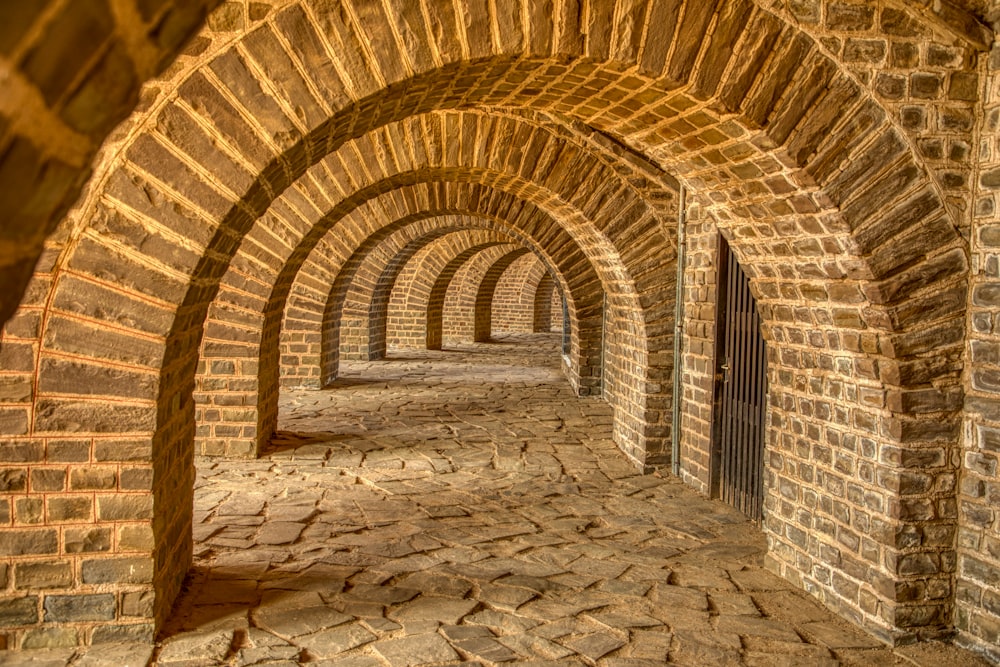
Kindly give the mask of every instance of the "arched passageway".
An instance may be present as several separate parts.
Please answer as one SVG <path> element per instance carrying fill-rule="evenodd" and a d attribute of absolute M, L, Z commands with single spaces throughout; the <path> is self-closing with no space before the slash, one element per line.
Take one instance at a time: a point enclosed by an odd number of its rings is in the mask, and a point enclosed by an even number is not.
<path fill-rule="evenodd" d="M 0 264 L 14 287 L 3 309 L 1 429 L 5 440 L 3 526 L 10 644 L 18 647 L 52 637 L 81 644 L 148 635 L 162 625 L 190 562 L 195 453 L 246 457 L 259 453 L 276 427 L 281 387 L 334 382 L 344 355 L 380 356 L 389 344 L 394 293 L 403 283 L 430 295 L 451 260 L 485 242 L 470 235 L 434 261 L 443 272 L 431 277 L 406 274 L 445 226 L 502 235 L 513 253 L 530 253 L 544 266 L 569 314 L 564 372 L 577 395 L 603 395 L 612 410 L 612 439 L 637 471 L 670 465 L 697 490 L 707 488 L 715 310 L 714 251 L 722 234 L 747 270 L 770 351 L 764 526 L 770 567 L 888 642 L 959 631 L 963 641 L 994 651 L 997 521 L 989 498 L 996 473 L 996 354 L 997 68 L 989 12 L 978 3 L 765 3 L 748 0 L 612 2 L 370 3 L 311 1 L 224 3 L 184 47 L 206 4 L 53 2 L 15 11 L 1 55 L 17 110 L 0 107 L 4 120 L 4 196 L 30 191 L 3 230 Z M 489 336 L 506 267 L 495 262 L 460 287 L 474 298 L 473 338 Z M 176 63 L 144 91 L 140 107 L 97 154 L 97 144 L 138 97 L 138 85 L 177 55 Z M 52 67 L 63 44 L 84 44 L 77 73 Z M 58 605 L 102 601 L 111 617 L 80 619 Z M 393 336 L 437 344 L 428 296 L 424 328 Z M 686 218 L 682 290 L 676 290 L 678 214 Z M 60 573 L 51 587 L 38 588 L 29 575 L 41 561 Z M 77 207 L 63 214 L 94 167 Z M 138 609 L 124 603 L 138 596 L 155 601 Z M 47 250 L 22 288 L 47 236 Z M 690 196 L 678 212 L 681 184 Z"/>

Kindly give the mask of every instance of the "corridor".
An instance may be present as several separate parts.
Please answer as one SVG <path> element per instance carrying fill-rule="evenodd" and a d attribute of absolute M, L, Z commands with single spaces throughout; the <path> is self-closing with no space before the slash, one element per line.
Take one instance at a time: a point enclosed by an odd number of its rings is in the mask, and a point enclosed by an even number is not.
<path fill-rule="evenodd" d="M 701 497 L 669 475 L 638 476 L 610 439 L 611 409 L 598 398 L 576 398 L 559 371 L 558 334 L 508 335 L 491 344 L 472 344 L 447 350 L 398 353 L 378 362 L 349 362 L 333 389 L 285 391 L 281 399 L 279 432 L 267 454 L 255 462 L 200 459 L 195 506 L 195 564 L 157 648 L 107 645 L 14 654 L 1 664 L 133 665 L 150 654 L 159 665 L 325 665 L 350 667 L 469 664 L 647 666 L 658 665 L 986 665 L 967 651 L 934 643 L 887 649 L 762 568 L 766 545 L 762 533 L 733 509 Z"/>

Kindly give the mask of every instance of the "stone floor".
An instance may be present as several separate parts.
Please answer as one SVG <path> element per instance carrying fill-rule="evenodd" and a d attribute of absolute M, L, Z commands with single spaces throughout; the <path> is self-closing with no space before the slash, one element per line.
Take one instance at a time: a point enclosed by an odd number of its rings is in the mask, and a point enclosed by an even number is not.
<path fill-rule="evenodd" d="M 393 667 L 460 664 L 641 666 L 646 665 L 956 665 L 987 665 L 968 652 L 943 644 L 924 644 L 891 650 L 838 618 L 760 567 L 766 543 L 758 529 L 735 510 L 697 495 L 668 475 L 638 476 L 610 441 L 611 410 L 598 399 L 576 398 L 558 371 L 558 336 L 505 337 L 499 344 L 465 346 L 445 352 L 405 352 L 386 362 L 350 363 L 333 390 L 288 392 L 281 402 L 281 430 L 268 455 L 254 462 L 201 461 L 195 508 L 196 561 L 185 591 L 159 645 L 126 655 L 119 646 L 60 653 L 0 657 L 0 664 L 144 665 L 152 649 L 155 665 L 335 665 L 339 667 Z"/>

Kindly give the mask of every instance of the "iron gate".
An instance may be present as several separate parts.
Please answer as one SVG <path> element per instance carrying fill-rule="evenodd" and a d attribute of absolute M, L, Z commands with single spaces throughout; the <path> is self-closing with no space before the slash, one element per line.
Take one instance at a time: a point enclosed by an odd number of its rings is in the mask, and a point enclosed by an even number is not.
<path fill-rule="evenodd" d="M 750 291 L 748 278 L 729 249 L 728 243 L 720 237 L 716 354 L 715 417 L 713 428 L 712 485 L 718 497 L 737 508 L 759 524 L 762 517 L 763 485 L 763 458 L 766 404 L 766 352 L 756 303 Z"/>

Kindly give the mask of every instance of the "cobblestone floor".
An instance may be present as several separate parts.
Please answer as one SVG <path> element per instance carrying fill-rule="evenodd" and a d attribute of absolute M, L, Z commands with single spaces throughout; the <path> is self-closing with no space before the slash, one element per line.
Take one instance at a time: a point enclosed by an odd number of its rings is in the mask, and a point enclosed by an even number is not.
<path fill-rule="evenodd" d="M 338 667 L 393 667 L 458 664 L 647 666 L 652 665 L 934 665 L 967 666 L 988 664 L 955 647 L 932 643 L 890 650 L 761 568 L 765 542 L 759 530 L 730 507 L 700 497 L 669 476 L 638 476 L 610 441 L 611 410 L 601 400 L 575 397 L 558 370 L 557 336 L 505 337 L 499 344 L 462 346 L 459 350 L 397 354 L 390 361 L 349 364 L 333 390 L 287 392 L 281 403 L 281 430 L 268 455 L 254 462 L 201 461 L 195 508 L 196 561 L 185 592 L 153 658 L 157 665 L 334 665 Z M 99 664 L 106 647 L 76 654 L 74 665 Z M 125 660 L 113 655 L 107 665 L 139 664 L 150 650 Z M 42 662 L 0 664 L 66 664 L 65 653 Z"/>

